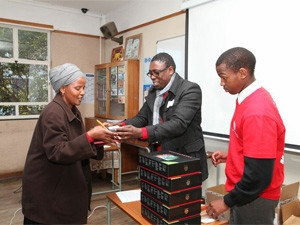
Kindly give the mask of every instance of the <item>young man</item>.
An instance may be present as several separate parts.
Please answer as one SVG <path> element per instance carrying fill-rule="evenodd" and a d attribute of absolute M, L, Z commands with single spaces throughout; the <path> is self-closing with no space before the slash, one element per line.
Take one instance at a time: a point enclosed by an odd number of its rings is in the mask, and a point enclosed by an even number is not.
<path fill-rule="evenodd" d="M 277 206 L 280 195 L 281 186 L 284 179 L 284 166 L 283 161 L 285 137 L 285 128 L 277 108 L 272 98 L 268 92 L 255 81 L 254 73 L 256 60 L 254 55 L 248 49 L 237 47 L 228 50 L 219 57 L 216 63 L 216 70 L 221 80 L 221 85 L 225 91 L 231 94 L 238 94 L 235 111 L 230 126 L 230 139 L 228 152 L 215 151 L 212 156 L 212 161 L 215 166 L 222 162 L 226 162 L 226 189 L 229 193 L 223 199 L 211 202 L 207 210 L 208 215 L 212 217 L 217 218 L 219 214 L 230 208 L 230 224 L 273 224 L 275 213 L 275 207 Z"/>

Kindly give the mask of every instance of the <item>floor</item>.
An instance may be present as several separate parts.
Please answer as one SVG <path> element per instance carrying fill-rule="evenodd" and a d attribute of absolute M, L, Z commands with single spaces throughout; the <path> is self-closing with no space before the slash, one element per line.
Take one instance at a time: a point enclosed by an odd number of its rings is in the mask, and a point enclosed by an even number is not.
<path fill-rule="evenodd" d="M 21 196 L 22 188 L 21 183 L 22 177 L 14 177 L 0 180 L 0 224 L 23 224 L 23 215 L 21 211 Z M 91 205 L 91 212 L 89 213 L 88 224 L 107 224 L 107 214 L 106 206 L 107 200 L 105 194 L 100 194 L 98 195 L 93 195 Z M 134 221 L 118 208 L 112 204 L 111 216 L 111 225 L 135 225 L 138 224 Z M 93 174 L 93 192 L 97 192 L 111 188 L 111 184 L 108 177 L 106 178 L 101 177 L 96 174 Z M 136 178 L 136 174 L 122 175 L 122 190 L 128 190 L 138 188 L 140 187 L 139 181 Z"/>

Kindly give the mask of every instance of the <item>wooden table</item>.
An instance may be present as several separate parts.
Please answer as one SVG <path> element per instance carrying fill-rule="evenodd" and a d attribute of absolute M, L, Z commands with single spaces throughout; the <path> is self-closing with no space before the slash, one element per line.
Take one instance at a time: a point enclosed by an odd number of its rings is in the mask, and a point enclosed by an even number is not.
<path fill-rule="evenodd" d="M 141 202 L 139 201 L 135 201 L 126 203 L 122 203 L 118 197 L 116 193 L 111 193 L 106 195 L 107 199 L 108 199 L 107 206 L 107 225 L 111 225 L 111 202 L 112 202 L 119 208 L 134 220 L 139 224 L 144 225 L 151 225 L 151 222 L 143 217 L 141 213 Z M 210 223 L 205 224 L 207 225 L 223 225 L 228 224 L 228 221 L 217 221 Z"/>
<path fill-rule="evenodd" d="M 107 194 L 106 196 L 108 200 L 107 205 L 107 225 L 111 225 L 111 202 L 112 202 L 119 208 L 134 220 L 138 223 L 142 225 L 151 225 L 151 223 L 146 219 L 142 216 L 141 211 L 141 202 L 139 201 L 130 202 L 126 203 L 122 203 L 118 197 L 116 193 L 109 193 L 111 194 Z"/>

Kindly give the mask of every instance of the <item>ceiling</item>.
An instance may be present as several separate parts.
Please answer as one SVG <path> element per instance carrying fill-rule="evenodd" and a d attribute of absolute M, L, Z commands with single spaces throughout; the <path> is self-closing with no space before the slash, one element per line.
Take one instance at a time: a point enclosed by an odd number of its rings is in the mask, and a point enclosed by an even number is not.
<path fill-rule="evenodd" d="M 65 9 L 69 9 L 79 11 L 77 12 L 82 12 L 81 8 L 85 8 L 89 10 L 85 13 L 87 14 L 100 15 L 98 16 L 110 14 L 109 13 L 117 8 L 126 6 L 129 2 L 139 1 L 141 0 L 31 0 L 31 3 L 33 3 L 37 5 L 40 5 L 52 7 L 64 7 Z M 27 2 L 28 4 L 28 0 L 24 0 Z"/>

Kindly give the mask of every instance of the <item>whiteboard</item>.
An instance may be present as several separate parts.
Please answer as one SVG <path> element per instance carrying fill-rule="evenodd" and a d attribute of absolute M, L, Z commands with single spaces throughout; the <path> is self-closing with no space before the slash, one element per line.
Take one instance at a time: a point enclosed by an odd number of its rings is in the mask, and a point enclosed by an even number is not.
<path fill-rule="evenodd" d="M 157 53 L 164 52 L 165 52 L 171 55 L 173 58 L 175 62 L 176 66 L 176 71 L 180 76 L 184 78 L 185 77 L 184 73 L 185 69 L 185 35 L 181 35 L 179 36 L 178 36 L 162 40 L 158 41 L 157 42 Z"/>
<path fill-rule="evenodd" d="M 286 144 L 292 148 L 296 149 L 300 149 L 300 109 L 299 105 L 300 89 L 298 86 L 300 83 L 300 71 L 298 68 L 300 57 L 300 34 L 299 29 L 300 13 L 298 12 L 300 7 L 300 1 L 294 0 L 281 1 L 277 0 L 217 0 L 189 9 L 189 17 L 188 40 L 189 44 L 188 55 L 188 79 L 199 84 L 203 93 L 202 116 L 202 127 L 204 131 L 218 135 L 228 135 L 230 122 L 234 111 L 236 97 L 224 92 L 223 88 L 220 85 L 220 80 L 215 70 L 215 63 L 217 59 L 222 53 L 230 48 L 239 46 L 244 47 L 253 52 L 257 59 L 255 74 L 256 79 L 270 92 L 278 107 L 286 128 Z"/>

